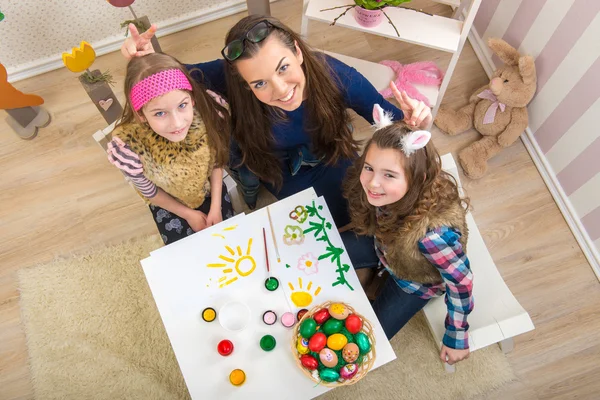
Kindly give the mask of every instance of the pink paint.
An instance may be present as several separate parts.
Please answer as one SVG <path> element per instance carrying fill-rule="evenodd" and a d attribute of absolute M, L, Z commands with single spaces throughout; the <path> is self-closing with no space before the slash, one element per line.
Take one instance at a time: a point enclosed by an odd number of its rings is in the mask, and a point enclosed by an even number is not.
<path fill-rule="evenodd" d="M 600 87 L 600 59 L 599 57 L 560 103 L 552 113 L 535 132 L 535 137 L 540 147 L 544 154 L 548 152 L 558 141 L 600 96 L 600 91 L 596 89 Z"/>
<path fill-rule="evenodd" d="M 360 25 L 364 27 L 371 28 L 376 26 L 380 24 L 383 20 L 384 16 L 383 11 L 379 9 L 373 10 L 368 10 L 363 8 L 357 5 L 354 9 L 354 13 L 355 19 L 358 23 Z"/>
<path fill-rule="evenodd" d="M 290 312 L 287 312 L 282 315 L 281 320 L 282 325 L 288 328 L 292 327 L 295 323 L 295 319 L 294 314 Z"/>
<path fill-rule="evenodd" d="M 600 152 L 600 136 L 589 146 L 574 160 L 557 175 L 557 177 L 567 196 L 572 194 L 596 175 L 600 172 L 600 162 L 599 158 Z"/>

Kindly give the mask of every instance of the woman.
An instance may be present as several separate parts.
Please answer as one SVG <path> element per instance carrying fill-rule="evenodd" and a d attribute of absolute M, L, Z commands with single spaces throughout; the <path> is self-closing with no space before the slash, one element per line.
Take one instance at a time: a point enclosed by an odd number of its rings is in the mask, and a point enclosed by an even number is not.
<path fill-rule="evenodd" d="M 346 200 L 342 197 L 341 186 L 346 170 L 355 158 L 358 144 L 352 137 L 352 126 L 346 109 L 351 108 L 372 124 L 373 105 L 377 103 L 397 120 L 404 120 L 410 125 L 424 127 L 431 123 L 431 111 L 424 103 L 413 100 L 395 90 L 394 92 L 402 110 L 387 102 L 365 78 L 353 68 L 333 58 L 313 50 L 293 31 L 275 18 L 254 15 L 242 19 L 228 32 L 222 52 L 225 59 L 188 66 L 194 78 L 201 81 L 209 88 L 224 95 L 230 103 L 233 142 L 231 166 L 241 185 L 245 200 L 251 208 L 255 206 L 259 183 L 263 183 L 279 200 L 312 186 L 318 195 L 324 196 L 338 228 L 349 222 Z M 150 41 L 156 29 L 153 25 L 148 31 L 140 35 L 134 26 L 130 25 L 131 34 L 121 48 L 125 57 L 139 56 L 153 51 Z"/>

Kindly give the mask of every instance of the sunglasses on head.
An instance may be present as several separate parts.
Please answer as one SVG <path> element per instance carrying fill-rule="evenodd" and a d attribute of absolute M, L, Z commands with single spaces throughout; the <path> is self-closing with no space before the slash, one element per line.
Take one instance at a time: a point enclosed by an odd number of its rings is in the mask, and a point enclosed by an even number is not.
<path fill-rule="evenodd" d="M 227 44 L 222 50 L 221 53 L 228 62 L 232 62 L 239 58 L 243 53 L 245 49 L 245 41 L 247 40 L 253 43 L 258 43 L 264 40 L 275 27 L 268 20 L 262 20 L 249 29 L 242 38 L 236 39 Z"/>

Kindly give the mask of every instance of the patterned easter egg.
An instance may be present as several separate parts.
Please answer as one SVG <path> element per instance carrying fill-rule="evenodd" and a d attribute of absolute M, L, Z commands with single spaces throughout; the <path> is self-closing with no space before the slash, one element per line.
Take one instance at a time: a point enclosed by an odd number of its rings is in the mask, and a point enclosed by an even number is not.
<path fill-rule="evenodd" d="M 312 335 L 316 332 L 316 328 L 317 324 L 314 319 L 310 318 L 305 320 L 304 320 L 300 326 L 300 327 L 299 331 L 301 336 L 307 339 L 310 339 Z"/>
<path fill-rule="evenodd" d="M 321 351 L 325 346 L 327 342 L 327 338 L 324 333 L 320 332 L 316 332 L 310 339 L 308 343 L 308 348 L 313 352 L 317 353 Z"/>
<path fill-rule="evenodd" d="M 348 363 L 353 363 L 358 359 L 360 352 L 359 347 L 354 343 L 349 343 L 344 346 L 344 347 L 342 351 L 342 358 Z"/>
<path fill-rule="evenodd" d="M 327 347 L 335 351 L 340 350 L 348 343 L 347 337 L 339 333 L 335 333 L 328 337 L 327 342 Z"/>
<path fill-rule="evenodd" d="M 329 382 L 334 382 L 338 380 L 340 376 L 340 374 L 336 371 L 332 369 L 324 369 L 319 372 L 319 374 L 320 378 L 324 381 Z"/>
<path fill-rule="evenodd" d="M 343 320 L 350 314 L 350 310 L 343 304 L 339 303 L 334 303 L 329 306 L 328 310 L 331 317 L 336 319 L 339 320 Z"/>
<path fill-rule="evenodd" d="M 343 321 L 338 320 L 333 318 L 328 320 L 327 320 L 323 326 L 322 327 L 323 332 L 328 336 L 339 332 L 343 327 Z"/>
<path fill-rule="evenodd" d="M 318 323 L 317 324 L 321 325 L 327 321 L 330 317 L 329 311 L 326 309 L 321 309 L 313 315 L 314 320 Z"/>
<path fill-rule="evenodd" d="M 309 343 L 305 338 L 299 337 L 297 341 L 297 346 L 296 346 L 298 353 L 303 355 L 308 353 L 309 351 L 308 345 Z"/>
<path fill-rule="evenodd" d="M 361 332 L 360 332 L 355 335 L 355 341 L 359 349 L 361 354 L 365 354 L 369 352 L 371 349 L 371 344 L 367 335 Z"/>
<path fill-rule="evenodd" d="M 361 329 L 363 324 L 361 318 L 354 314 L 351 314 L 346 318 L 345 322 L 345 326 L 348 331 L 353 334 L 359 333 Z"/>
<path fill-rule="evenodd" d="M 338 358 L 335 352 L 327 348 L 325 348 L 320 351 L 319 356 L 320 359 L 322 363 L 325 367 L 327 367 L 331 368 L 336 366 L 338 362 Z"/>
<path fill-rule="evenodd" d="M 306 354 L 307 355 L 302 355 L 300 358 L 301 364 L 306 368 L 310 370 L 314 370 L 318 368 L 318 362 L 313 356 Z"/>
<path fill-rule="evenodd" d="M 346 365 L 340 369 L 340 377 L 347 380 L 352 378 L 357 374 L 358 370 L 358 368 L 356 364 L 348 364 Z"/>

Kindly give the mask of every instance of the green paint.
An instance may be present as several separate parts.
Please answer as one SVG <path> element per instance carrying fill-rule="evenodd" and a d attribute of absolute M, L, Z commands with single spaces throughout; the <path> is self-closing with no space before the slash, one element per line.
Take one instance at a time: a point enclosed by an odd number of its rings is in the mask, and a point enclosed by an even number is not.
<path fill-rule="evenodd" d="M 286 268 L 290 268 L 292 267 L 288 264 L 286 264 Z"/>
<path fill-rule="evenodd" d="M 317 222 L 309 220 L 310 227 L 303 231 L 304 234 L 312 232 L 317 241 L 322 241 L 326 243 L 325 253 L 321 254 L 318 258 L 318 260 L 328 259 L 337 266 L 336 272 L 338 273 L 338 279 L 331 285 L 334 286 L 342 284 L 347 286 L 350 290 L 354 290 L 353 288 L 346 279 L 345 273 L 349 271 L 350 266 L 346 264 L 342 264 L 340 256 L 344 253 L 344 249 L 333 245 L 328 235 L 327 230 L 331 230 L 333 225 L 318 213 L 324 208 L 320 204 L 317 208 L 313 199 L 312 206 L 308 205 L 306 207 L 309 217 L 315 217 L 319 220 Z"/>

